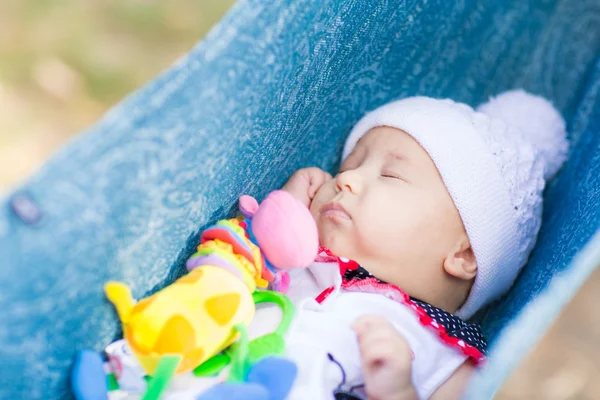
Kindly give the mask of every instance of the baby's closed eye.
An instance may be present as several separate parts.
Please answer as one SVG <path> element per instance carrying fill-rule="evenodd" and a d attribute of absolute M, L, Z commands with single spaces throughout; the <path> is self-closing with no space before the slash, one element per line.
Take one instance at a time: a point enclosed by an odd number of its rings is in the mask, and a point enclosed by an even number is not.
<path fill-rule="evenodd" d="M 401 174 L 395 171 L 389 170 L 383 170 L 380 175 L 381 177 L 386 178 L 399 180 L 403 181 L 405 180 Z"/>

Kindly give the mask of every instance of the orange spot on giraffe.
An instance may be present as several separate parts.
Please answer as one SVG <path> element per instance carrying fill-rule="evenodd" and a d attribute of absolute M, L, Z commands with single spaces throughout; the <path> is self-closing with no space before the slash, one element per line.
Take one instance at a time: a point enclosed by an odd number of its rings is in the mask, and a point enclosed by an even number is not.
<path fill-rule="evenodd" d="M 202 348 L 199 348 L 187 353 L 183 359 L 182 359 L 177 371 L 180 372 L 192 369 L 196 367 L 201 364 L 204 360 L 205 353 Z"/>
<path fill-rule="evenodd" d="M 241 295 L 237 293 L 230 293 L 222 295 L 218 295 L 206 300 L 205 307 L 207 312 L 220 326 L 224 326 L 229 323 L 237 311 L 241 301 Z"/>
<path fill-rule="evenodd" d="M 202 278 L 203 272 L 201 269 L 196 269 L 182 277 L 177 280 L 177 283 L 182 283 L 193 284 L 200 280 Z"/>
<path fill-rule="evenodd" d="M 160 354 L 175 353 L 185 353 L 193 349 L 195 345 L 194 329 L 186 319 L 179 315 L 175 315 L 168 320 L 162 328 L 154 345 L 154 350 Z"/>

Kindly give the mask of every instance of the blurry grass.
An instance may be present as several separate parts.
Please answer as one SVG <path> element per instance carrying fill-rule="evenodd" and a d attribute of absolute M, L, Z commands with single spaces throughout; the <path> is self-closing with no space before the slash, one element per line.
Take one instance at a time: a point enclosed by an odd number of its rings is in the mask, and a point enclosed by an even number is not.
<path fill-rule="evenodd" d="M 95 121 L 110 106 L 166 68 L 187 51 L 215 24 L 232 4 L 234 0 L 0 0 L 0 190 L 19 181 L 34 171 L 59 146 L 71 136 Z"/>

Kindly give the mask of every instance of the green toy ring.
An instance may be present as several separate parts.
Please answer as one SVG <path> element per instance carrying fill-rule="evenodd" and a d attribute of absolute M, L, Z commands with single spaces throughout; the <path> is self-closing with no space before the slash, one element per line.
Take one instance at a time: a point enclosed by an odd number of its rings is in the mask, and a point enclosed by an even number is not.
<path fill-rule="evenodd" d="M 282 318 L 274 332 L 259 337 L 249 342 L 245 327 L 238 325 L 234 328 L 240 336 L 238 340 L 222 353 L 216 355 L 203 363 L 194 370 L 194 376 L 214 376 L 231 363 L 231 368 L 228 381 L 242 381 L 247 370 L 253 363 L 266 356 L 283 354 L 285 347 L 284 337 L 293 319 L 295 311 L 293 303 L 286 295 L 278 292 L 264 290 L 266 291 L 255 291 L 252 295 L 255 304 L 268 303 L 273 303 L 279 306 L 282 312 Z"/>
<path fill-rule="evenodd" d="M 291 301 L 287 296 L 281 293 L 273 291 L 255 291 L 252 295 L 255 304 L 265 303 L 269 303 L 269 302 L 277 304 L 282 310 L 282 318 L 279 325 L 274 332 L 282 336 L 284 336 L 288 329 L 292 321 L 295 312 L 293 303 Z"/>

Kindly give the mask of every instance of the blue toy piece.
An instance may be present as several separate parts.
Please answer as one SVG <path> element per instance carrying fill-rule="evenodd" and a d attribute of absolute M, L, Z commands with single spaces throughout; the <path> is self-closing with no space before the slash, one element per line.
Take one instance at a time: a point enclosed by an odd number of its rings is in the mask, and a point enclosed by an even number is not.
<path fill-rule="evenodd" d="M 292 362 L 283 358 L 271 356 L 273 357 L 266 357 L 254 364 L 248 372 L 246 382 L 240 383 L 241 382 L 226 383 L 215 386 L 197 398 L 197 400 L 220 400 L 224 399 L 233 400 L 281 400 L 285 399 L 291 389 L 297 374 L 297 366 Z"/>
<path fill-rule="evenodd" d="M 297 374 L 297 367 L 292 361 L 279 357 L 265 357 L 254 365 L 250 370 L 247 377 L 247 382 L 259 384 L 268 389 L 270 396 L 270 400 L 281 400 L 285 398 L 291 389 Z"/>
<path fill-rule="evenodd" d="M 197 400 L 221 400 L 225 399 L 230 400 L 270 400 L 271 398 L 267 388 L 259 384 L 253 383 L 224 383 L 215 386 L 197 398 Z"/>
<path fill-rule="evenodd" d="M 77 400 L 106 400 L 108 392 L 106 378 L 103 366 L 103 361 L 100 355 L 96 352 L 89 350 L 84 350 L 77 353 L 71 376 L 71 384 L 73 393 Z"/>

